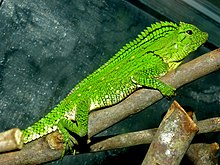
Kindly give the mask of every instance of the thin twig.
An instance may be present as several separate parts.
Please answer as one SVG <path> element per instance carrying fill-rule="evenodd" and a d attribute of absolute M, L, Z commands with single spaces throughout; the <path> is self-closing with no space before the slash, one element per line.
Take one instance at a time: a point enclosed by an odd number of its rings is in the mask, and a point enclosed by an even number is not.
<path fill-rule="evenodd" d="M 101 151 L 114 149 L 119 148 L 123 148 L 137 145 L 144 144 L 150 144 L 152 141 L 156 132 L 157 132 L 157 128 L 151 128 L 153 129 L 149 129 L 140 131 L 133 132 L 117 135 L 115 136 L 96 143 L 90 146 L 90 148 L 92 152 L 96 152 Z M 196 123 L 199 129 L 198 135 L 199 134 L 213 132 L 219 132 L 220 130 L 220 117 L 215 117 L 217 118 L 212 118 L 199 121 Z"/>

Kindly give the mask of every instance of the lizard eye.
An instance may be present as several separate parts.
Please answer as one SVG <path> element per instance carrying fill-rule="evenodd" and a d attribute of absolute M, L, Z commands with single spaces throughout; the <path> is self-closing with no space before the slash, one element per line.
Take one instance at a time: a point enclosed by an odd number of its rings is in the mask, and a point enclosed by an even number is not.
<path fill-rule="evenodd" d="M 190 35 L 194 34 L 193 33 L 192 30 L 187 30 L 186 33 Z"/>

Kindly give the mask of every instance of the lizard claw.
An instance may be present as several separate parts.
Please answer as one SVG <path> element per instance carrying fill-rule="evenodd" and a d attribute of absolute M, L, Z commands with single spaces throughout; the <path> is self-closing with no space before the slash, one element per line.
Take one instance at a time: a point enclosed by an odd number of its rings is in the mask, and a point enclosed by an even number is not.
<path fill-rule="evenodd" d="M 61 160 L 63 158 L 66 152 L 66 151 L 70 150 L 70 151 L 74 156 L 76 152 L 76 151 L 77 150 L 73 149 L 74 145 L 78 145 L 78 143 L 76 139 L 72 136 L 69 134 L 67 135 L 66 133 L 64 136 L 63 134 L 64 148 L 62 153 Z"/>

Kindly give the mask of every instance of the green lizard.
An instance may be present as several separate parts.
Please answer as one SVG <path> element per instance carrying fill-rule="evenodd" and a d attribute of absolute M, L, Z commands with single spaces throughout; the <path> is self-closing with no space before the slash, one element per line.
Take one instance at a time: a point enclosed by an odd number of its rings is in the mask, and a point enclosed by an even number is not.
<path fill-rule="evenodd" d="M 191 52 L 195 50 L 207 40 L 208 34 L 199 30 L 198 28 L 193 25 L 181 22 L 179 25 L 171 22 L 156 22 L 139 34 L 137 38 L 127 44 L 114 56 L 106 63 L 93 73 L 76 85 L 68 95 L 49 113 L 47 115 L 31 126 L 23 130 L 23 137 L 24 143 L 27 143 L 57 130 L 63 135 L 64 143 L 64 149 L 72 143 L 76 144 L 77 142 L 69 133 L 68 131 L 72 132 L 81 137 L 85 136 L 88 131 L 88 115 L 90 111 L 104 107 L 111 106 L 118 103 L 140 87 L 145 87 L 157 89 L 165 96 L 173 96 L 176 89 L 164 83 L 158 79 L 169 71 L 177 68 L 186 56 Z"/>

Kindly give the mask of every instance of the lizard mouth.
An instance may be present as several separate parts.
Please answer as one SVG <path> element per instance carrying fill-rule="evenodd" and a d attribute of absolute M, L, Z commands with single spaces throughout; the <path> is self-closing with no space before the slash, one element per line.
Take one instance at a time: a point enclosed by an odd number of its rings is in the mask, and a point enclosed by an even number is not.
<path fill-rule="evenodd" d="M 201 35 L 198 36 L 198 39 L 194 39 L 194 41 L 187 46 L 186 47 L 185 51 L 187 51 L 188 47 L 191 47 L 192 49 L 191 53 L 193 51 L 194 51 L 200 47 L 205 44 L 205 43 L 208 39 L 208 33 L 204 32 L 202 32 Z"/>
<path fill-rule="evenodd" d="M 200 38 L 202 39 L 197 41 L 199 41 L 198 44 L 199 46 L 199 44 L 202 45 L 208 40 L 208 33 L 204 32 L 202 32 L 202 34 Z"/>

